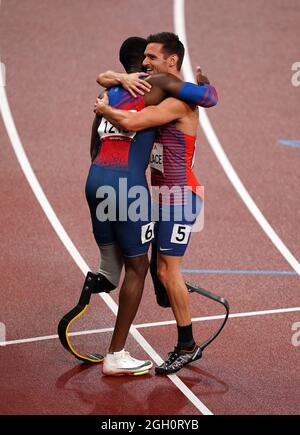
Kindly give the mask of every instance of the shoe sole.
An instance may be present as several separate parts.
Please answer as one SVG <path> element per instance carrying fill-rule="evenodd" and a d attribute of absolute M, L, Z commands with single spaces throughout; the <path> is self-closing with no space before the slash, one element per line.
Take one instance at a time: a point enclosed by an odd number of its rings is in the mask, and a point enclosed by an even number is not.
<path fill-rule="evenodd" d="M 150 369 L 145 369 L 147 370 L 139 371 L 123 371 L 115 372 L 117 371 L 111 372 L 103 372 L 103 375 L 108 376 L 138 376 L 148 374 L 150 371 Z"/>
<path fill-rule="evenodd" d="M 185 367 L 185 366 L 194 362 L 202 358 L 203 352 L 201 351 L 200 355 L 196 358 L 186 363 L 181 367 L 174 370 L 169 370 L 157 367 L 155 369 L 155 373 L 159 375 L 166 375 L 173 374 L 179 371 Z"/>
<path fill-rule="evenodd" d="M 147 374 L 149 373 L 151 368 L 153 367 L 153 363 L 149 363 L 151 364 L 144 364 L 144 368 L 142 365 L 138 368 L 134 369 L 118 369 L 106 370 L 104 365 L 102 371 L 103 375 L 114 376 L 121 376 L 125 375 L 132 376 L 137 376 Z"/>

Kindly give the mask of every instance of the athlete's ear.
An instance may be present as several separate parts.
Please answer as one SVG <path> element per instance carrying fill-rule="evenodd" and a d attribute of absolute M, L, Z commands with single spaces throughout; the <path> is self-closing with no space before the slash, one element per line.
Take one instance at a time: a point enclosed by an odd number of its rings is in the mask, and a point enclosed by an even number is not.
<path fill-rule="evenodd" d="M 173 67 L 177 65 L 179 59 L 177 55 L 176 54 L 172 54 L 169 58 L 169 66 Z"/>

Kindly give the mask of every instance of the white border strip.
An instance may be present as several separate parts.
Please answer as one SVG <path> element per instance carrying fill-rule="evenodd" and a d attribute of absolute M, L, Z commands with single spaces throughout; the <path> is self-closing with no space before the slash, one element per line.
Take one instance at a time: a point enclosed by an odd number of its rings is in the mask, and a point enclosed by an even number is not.
<path fill-rule="evenodd" d="M 75 262 L 85 276 L 90 269 L 71 240 L 58 218 L 48 200 L 31 166 L 24 149 L 17 131 L 9 106 L 5 90 L 5 78 L 2 73 L 5 69 L 4 65 L 1 62 L 0 69 L 0 100 L 1 114 L 9 137 L 13 148 L 21 168 L 40 205 L 57 235 Z M 179 379 L 177 375 L 168 375 L 168 377 L 173 383 L 202 414 L 209 415 L 213 414 L 186 385 Z M 163 364 L 163 360 L 153 348 L 133 325 L 129 331 L 135 339 L 157 365 Z M 116 316 L 118 307 L 109 294 L 100 293 L 100 296 Z"/>
<path fill-rule="evenodd" d="M 204 109 L 200 107 L 199 116 L 200 124 L 205 134 L 210 145 L 227 176 L 240 197 L 260 226 L 285 259 L 300 277 L 300 264 L 290 251 L 285 245 L 271 226 L 255 203 L 243 184 L 224 151 L 220 142 L 214 130 Z M 183 76 L 186 81 L 195 82 L 188 49 L 185 25 L 185 0 L 174 0 L 174 22 L 175 30 L 181 40 L 185 46 L 186 52 L 183 64 Z"/>

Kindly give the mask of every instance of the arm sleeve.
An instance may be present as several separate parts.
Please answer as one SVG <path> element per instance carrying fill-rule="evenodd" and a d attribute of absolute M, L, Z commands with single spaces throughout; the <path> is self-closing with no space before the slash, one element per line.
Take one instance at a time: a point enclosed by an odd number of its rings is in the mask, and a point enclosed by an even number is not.
<path fill-rule="evenodd" d="M 178 96 L 180 99 L 188 103 L 194 104 L 203 107 L 208 108 L 216 105 L 218 101 L 218 96 L 215 88 L 211 85 L 206 84 L 200 85 L 192 84 L 194 83 L 184 82 L 181 86 Z"/>

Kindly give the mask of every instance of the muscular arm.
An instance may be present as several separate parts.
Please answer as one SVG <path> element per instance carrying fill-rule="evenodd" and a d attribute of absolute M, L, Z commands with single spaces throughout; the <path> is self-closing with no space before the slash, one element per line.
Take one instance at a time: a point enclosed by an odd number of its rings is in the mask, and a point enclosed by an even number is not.
<path fill-rule="evenodd" d="M 158 104 L 158 102 L 151 101 L 151 94 L 155 92 L 155 86 L 162 90 L 164 98 L 169 97 L 177 98 L 191 104 L 207 108 L 216 105 L 218 100 L 217 92 L 213 86 L 209 84 L 207 77 L 202 76 L 206 81 L 197 85 L 193 83 L 184 82 L 172 74 L 156 74 L 146 79 L 153 85 L 153 90 L 150 94 L 145 96 L 145 101 L 150 100 L 151 104 Z"/>
<path fill-rule="evenodd" d="M 122 85 L 122 80 L 126 74 L 124 73 L 120 73 L 110 70 L 106 71 L 106 72 L 99 74 L 96 80 L 98 84 L 105 88 L 109 88 L 113 86 L 120 85 Z"/>
<path fill-rule="evenodd" d="M 123 128 L 129 131 L 140 131 L 151 127 L 163 125 L 180 118 L 186 114 L 189 108 L 185 103 L 174 98 L 168 98 L 156 106 L 149 106 L 138 112 L 132 112 L 125 110 L 119 110 L 98 101 L 98 106 L 103 116 L 111 122 L 119 125 Z"/>
<path fill-rule="evenodd" d="M 158 104 L 166 98 L 171 97 L 177 98 L 188 103 L 207 108 L 212 107 L 217 104 L 218 100 L 216 89 L 211 85 L 206 77 L 202 75 L 200 68 L 199 70 L 198 85 L 188 82 L 184 82 L 175 76 L 167 73 L 155 74 L 144 80 L 139 79 L 139 76 L 145 76 L 145 73 L 137 73 L 129 74 L 110 71 L 99 75 L 97 79 L 98 83 L 107 88 L 112 86 L 121 85 L 131 93 L 135 97 L 137 93 L 144 95 L 146 106 Z M 150 88 L 146 88 L 147 84 L 152 86 L 151 92 L 145 94 L 145 89 L 149 92 Z"/>

